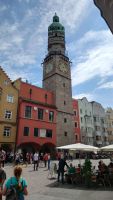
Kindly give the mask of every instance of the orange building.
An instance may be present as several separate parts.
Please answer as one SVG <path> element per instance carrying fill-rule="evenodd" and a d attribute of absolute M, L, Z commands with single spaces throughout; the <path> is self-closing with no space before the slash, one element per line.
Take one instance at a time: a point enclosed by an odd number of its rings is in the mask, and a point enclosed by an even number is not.
<path fill-rule="evenodd" d="M 54 104 L 54 100 L 53 93 L 44 89 L 35 86 L 28 83 L 23 82 L 20 80 L 15 81 L 16 88 L 17 87 L 18 87 L 19 91 L 19 96 L 18 117 L 18 130 L 17 139 L 16 144 L 17 142 L 17 147 L 22 149 L 26 151 L 31 151 L 40 150 L 44 152 L 49 152 L 53 150 L 56 145 L 56 108 Z"/>

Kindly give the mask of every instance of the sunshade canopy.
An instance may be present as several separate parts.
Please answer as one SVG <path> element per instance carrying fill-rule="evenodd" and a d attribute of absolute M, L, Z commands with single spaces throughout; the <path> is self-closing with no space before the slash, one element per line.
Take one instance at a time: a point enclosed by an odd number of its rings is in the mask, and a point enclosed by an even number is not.
<path fill-rule="evenodd" d="M 90 146 L 92 145 L 87 145 L 80 143 L 75 143 L 77 144 L 72 144 L 59 147 L 56 148 L 59 149 L 68 149 L 73 150 L 86 151 L 97 151 L 100 149 L 98 147 Z"/>

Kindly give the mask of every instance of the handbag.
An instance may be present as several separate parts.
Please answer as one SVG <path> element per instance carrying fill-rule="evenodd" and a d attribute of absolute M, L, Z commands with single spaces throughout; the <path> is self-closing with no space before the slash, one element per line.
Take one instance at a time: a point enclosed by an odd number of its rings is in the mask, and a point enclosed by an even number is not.
<path fill-rule="evenodd" d="M 9 188 L 6 194 L 6 199 L 4 200 L 18 200 L 16 189 L 12 183 L 12 179 L 11 177 L 11 181 L 10 190 Z"/>

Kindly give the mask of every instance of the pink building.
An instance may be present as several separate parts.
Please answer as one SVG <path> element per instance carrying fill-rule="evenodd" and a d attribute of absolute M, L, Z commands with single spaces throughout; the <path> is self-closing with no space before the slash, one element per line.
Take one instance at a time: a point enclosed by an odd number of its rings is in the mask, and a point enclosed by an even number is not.
<path fill-rule="evenodd" d="M 75 129 L 75 143 L 77 143 L 81 141 L 80 132 L 80 128 L 79 115 L 78 102 L 76 99 L 73 99 L 73 105 L 74 115 Z"/>

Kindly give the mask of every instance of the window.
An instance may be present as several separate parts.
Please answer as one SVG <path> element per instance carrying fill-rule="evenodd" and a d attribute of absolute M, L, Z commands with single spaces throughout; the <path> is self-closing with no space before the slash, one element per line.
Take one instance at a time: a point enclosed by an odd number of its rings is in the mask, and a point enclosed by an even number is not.
<path fill-rule="evenodd" d="M 67 132 L 64 132 L 64 136 L 67 136 Z"/>
<path fill-rule="evenodd" d="M 24 127 L 24 134 L 22 135 L 27 136 L 29 135 L 29 127 Z"/>
<path fill-rule="evenodd" d="M 46 131 L 46 137 L 52 138 L 52 130 L 48 129 Z"/>
<path fill-rule="evenodd" d="M 95 129 L 96 131 L 100 131 L 100 127 L 99 126 L 95 126 Z"/>
<path fill-rule="evenodd" d="M 5 83 L 3 84 L 7 86 L 9 83 L 8 79 L 7 81 L 6 79 L 4 82 Z"/>
<path fill-rule="evenodd" d="M 65 87 L 65 83 L 63 83 L 63 87 Z"/>
<path fill-rule="evenodd" d="M 66 105 L 66 101 L 64 101 L 64 105 Z"/>
<path fill-rule="evenodd" d="M 77 129 L 78 125 L 77 122 L 75 122 L 75 126 Z"/>
<path fill-rule="evenodd" d="M 46 93 L 45 95 L 45 103 L 47 103 L 47 102 L 48 97 Z"/>
<path fill-rule="evenodd" d="M 64 118 L 64 123 L 68 122 L 67 121 L 67 118 Z"/>
<path fill-rule="evenodd" d="M 11 95 L 7 95 L 7 102 L 12 103 L 14 102 L 14 97 Z"/>
<path fill-rule="evenodd" d="M 80 113 L 82 114 L 82 109 L 80 109 Z"/>
<path fill-rule="evenodd" d="M 83 118 L 81 116 L 81 124 L 83 122 Z"/>
<path fill-rule="evenodd" d="M 25 117 L 27 118 L 31 118 L 31 113 L 32 107 L 30 106 L 26 106 L 25 109 Z"/>
<path fill-rule="evenodd" d="M 38 119 L 44 120 L 43 119 L 43 109 L 39 108 L 38 109 Z"/>
<path fill-rule="evenodd" d="M 96 117 L 94 117 L 94 122 L 96 122 Z"/>
<path fill-rule="evenodd" d="M 49 113 L 49 121 L 53 122 L 54 118 L 54 113 L 55 112 L 51 111 Z"/>
<path fill-rule="evenodd" d="M 0 86 L 0 98 L 2 94 L 2 88 Z"/>
<path fill-rule="evenodd" d="M 37 137 L 38 137 L 38 128 L 34 128 L 34 136 Z"/>
<path fill-rule="evenodd" d="M 11 119 L 12 115 L 12 112 L 7 110 L 5 112 L 5 119 Z"/>
<path fill-rule="evenodd" d="M 104 119 L 101 119 L 101 123 L 104 124 Z"/>
<path fill-rule="evenodd" d="M 40 137 L 41 137 L 45 138 L 46 136 L 46 129 L 40 129 Z"/>
<path fill-rule="evenodd" d="M 78 111 L 74 110 L 74 115 L 77 116 L 77 112 Z"/>
<path fill-rule="evenodd" d="M 11 128 L 9 127 L 4 127 L 4 131 L 3 136 L 8 137 L 11 135 Z"/>

